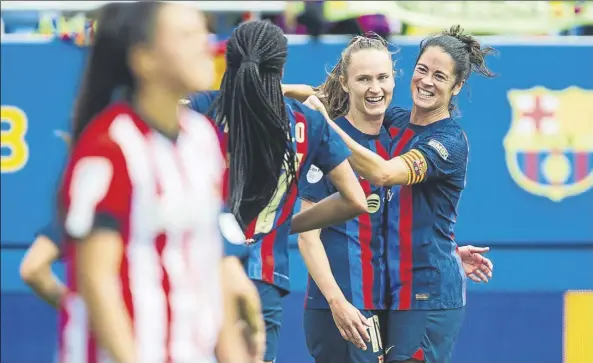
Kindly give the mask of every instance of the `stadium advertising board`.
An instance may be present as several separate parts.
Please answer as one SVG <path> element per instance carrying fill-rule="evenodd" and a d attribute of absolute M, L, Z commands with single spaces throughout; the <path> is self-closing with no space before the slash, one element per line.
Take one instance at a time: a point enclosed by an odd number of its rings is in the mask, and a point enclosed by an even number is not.
<path fill-rule="evenodd" d="M 593 189 L 593 68 L 583 66 L 584 59 L 593 59 L 593 47 L 580 44 L 494 44 L 501 56 L 494 59 L 491 66 L 500 76 L 494 80 L 471 78 L 459 97 L 462 124 L 470 141 L 470 156 L 467 187 L 462 199 L 456 234 L 461 243 L 552 244 L 593 242 Z M 34 230 L 49 220 L 55 196 L 55 186 L 68 147 L 60 134 L 68 130 L 71 111 L 86 51 L 74 45 L 56 41 L 32 43 L 3 43 L 2 50 L 2 224 L 1 238 L 3 244 L 25 244 L 32 241 Z M 319 84 L 323 79 L 326 69 L 337 60 L 344 45 L 336 42 L 291 44 L 284 79 L 286 83 Z M 409 78 L 417 55 L 417 44 L 399 44 L 396 67 L 398 72 L 395 101 L 402 106 L 410 106 Z M 224 60 L 219 55 L 217 69 L 222 72 Z"/>

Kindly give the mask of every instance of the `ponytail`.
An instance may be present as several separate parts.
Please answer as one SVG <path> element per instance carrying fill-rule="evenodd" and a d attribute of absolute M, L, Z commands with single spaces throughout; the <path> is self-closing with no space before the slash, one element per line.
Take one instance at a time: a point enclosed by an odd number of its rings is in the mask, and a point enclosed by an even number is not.
<path fill-rule="evenodd" d="M 416 64 L 424 52 L 428 47 L 439 47 L 451 57 L 455 64 L 455 85 L 466 82 L 470 75 L 474 72 L 487 78 L 491 78 L 497 75 L 490 71 L 486 64 L 486 57 L 492 54 L 496 54 L 496 50 L 490 46 L 483 47 L 477 39 L 471 35 L 465 34 L 463 30 L 459 25 L 456 25 L 438 35 L 431 36 L 423 40 L 420 44 L 420 50 Z M 452 115 L 457 111 L 457 107 L 453 98 L 452 98 L 448 106 L 448 110 Z"/>
<path fill-rule="evenodd" d="M 229 138 L 230 168 L 230 188 L 229 207 L 244 227 L 259 214 L 269 203 L 276 191 L 285 168 L 287 187 L 297 179 L 295 160 L 296 156 L 292 140 L 292 133 L 281 88 L 282 71 L 287 58 L 287 41 L 282 32 L 278 27 L 266 21 L 255 21 L 245 23 L 236 28 L 227 44 L 227 67 L 220 88 L 220 96 L 215 101 L 213 107 L 217 124 L 228 126 Z"/>

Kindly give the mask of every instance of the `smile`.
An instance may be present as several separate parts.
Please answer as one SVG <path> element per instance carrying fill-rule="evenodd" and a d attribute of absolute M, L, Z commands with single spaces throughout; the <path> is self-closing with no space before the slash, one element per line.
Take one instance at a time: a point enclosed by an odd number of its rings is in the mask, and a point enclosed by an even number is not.
<path fill-rule="evenodd" d="M 383 101 L 385 97 L 384 96 L 380 96 L 378 97 L 367 97 L 366 96 L 365 101 L 371 104 L 377 104 Z"/>
<path fill-rule="evenodd" d="M 434 93 L 421 88 L 417 88 L 419 97 L 423 99 L 431 99 L 433 96 L 434 98 Z"/>

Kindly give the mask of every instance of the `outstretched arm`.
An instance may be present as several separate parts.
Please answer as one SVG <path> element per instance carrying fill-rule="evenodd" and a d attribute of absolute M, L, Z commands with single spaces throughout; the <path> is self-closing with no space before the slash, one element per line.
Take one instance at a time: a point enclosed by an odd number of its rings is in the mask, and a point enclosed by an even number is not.
<path fill-rule="evenodd" d="M 291 234 L 300 233 L 325 227 L 338 224 L 348 220 L 367 211 L 367 205 L 365 195 L 359 183 L 348 162 L 344 161 L 330 172 L 328 176 L 338 191 L 322 200 L 314 206 L 298 213 L 292 218 L 291 227 Z"/>
<path fill-rule="evenodd" d="M 298 102 L 303 102 L 311 96 L 316 95 L 316 90 L 311 86 L 303 84 L 282 84 L 282 91 L 285 96 L 300 101 Z"/>
<path fill-rule="evenodd" d="M 310 96 L 305 103 L 307 106 L 317 110 L 322 113 L 331 127 L 342 139 L 353 153 L 348 159 L 353 169 L 372 184 L 380 186 L 397 185 L 409 183 L 410 175 L 410 169 L 404 158 L 398 156 L 389 160 L 385 160 L 380 156 L 359 144 L 354 140 L 329 118 L 324 106 L 320 100 L 314 96 Z"/>

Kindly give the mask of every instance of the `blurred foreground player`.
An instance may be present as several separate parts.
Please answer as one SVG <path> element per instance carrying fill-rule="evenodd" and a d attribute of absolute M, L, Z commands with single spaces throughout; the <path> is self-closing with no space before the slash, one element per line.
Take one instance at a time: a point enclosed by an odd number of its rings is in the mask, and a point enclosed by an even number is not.
<path fill-rule="evenodd" d="M 53 274 L 52 269 L 52 264 L 60 258 L 61 254 L 60 246 L 63 240 L 63 234 L 61 222 L 56 219 L 38 231 L 34 241 L 27 251 L 21 263 L 20 270 L 20 275 L 23 280 L 35 293 L 39 297 L 55 308 L 59 308 L 60 304 L 67 295 L 68 289 L 58 277 Z"/>
<path fill-rule="evenodd" d="M 364 193 L 346 159 L 349 153 L 342 141 L 327 125 L 321 114 L 283 98 L 281 80 L 287 55 L 287 41 L 279 27 L 265 21 L 250 21 L 236 28 L 227 43 L 226 56 L 227 66 L 219 92 L 198 93 L 190 96 L 190 107 L 211 117 L 219 125 L 229 158 L 229 208 L 239 218 L 247 237 L 253 241 L 252 251 L 246 264 L 249 277 L 255 281 L 261 298 L 266 328 L 266 350 L 264 361 L 275 361 L 282 314 L 282 298 L 289 290 L 288 236 L 291 231 L 295 233 L 339 223 L 367 210 Z M 293 217 L 297 193 L 297 181 L 301 170 L 307 170 L 313 162 L 332 180 L 339 192 L 310 209 Z"/>
<path fill-rule="evenodd" d="M 354 169 L 373 184 L 395 186 L 388 191 L 387 237 L 391 308 L 388 318 L 385 340 L 385 362 L 408 362 L 449 363 L 457 336 L 464 317 L 466 274 L 475 280 L 487 281 L 491 276 L 491 262 L 479 254 L 488 250 L 467 246 L 458 248 L 454 238 L 454 227 L 461 193 L 465 186 L 469 149 L 466 135 L 452 115 L 454 107 L 451 99 L 458 94 L 472 72 L 488 77 L 494 76 L 486 66 L 485 57 L 494 50 L 488 47 L 482 48 L 479 42 L 456 26 L 440 35 L 431 37 L 422 42 L 410 86 L 414 105 L 411 111 L 393 110 L 389 121 L 401 127 L 393 140 L 389 161 L 357 144 L 333 122 L 328 121 L 346 142 L 354 153 L 349 159 Z"/>
<path fill-rule="evenodd" d="M 223 362 L 240 362 L 246 359 L 226 335 L 233 334 L 236 321 L 222 318 L 234 316 L 229 299 L 222 300 L 223 291 L 230 291 L 230 286 L 221 281 L 222 240 L 219 229 L 224 162 L 215 128 L 205 117 L 187 110 L 177 115 L 178 100 L 188 93 L 207 88 L 211 81 L 212 63 L 203 19 L 192 8 L 161 2 L 108 3 L 102 11 L 76 108 L 71 153 L 61 187 L 61 199 L 66 237 L 65 254 L 70 294 L 64 301 L 60 322 L 60 361 L 64 363 L 104 362 L 131 363 L 194 363 L 213 362 L 215 347 L 220 336 L 232 348 L 220 347 Z M 127 96 L 127 101 L 111 101 L 116 97 Z"/>

